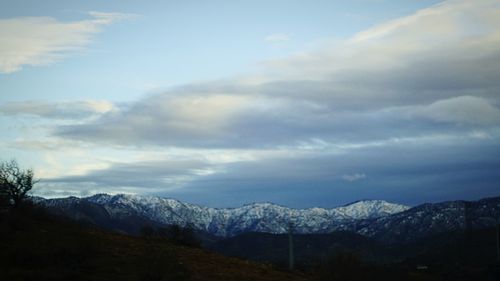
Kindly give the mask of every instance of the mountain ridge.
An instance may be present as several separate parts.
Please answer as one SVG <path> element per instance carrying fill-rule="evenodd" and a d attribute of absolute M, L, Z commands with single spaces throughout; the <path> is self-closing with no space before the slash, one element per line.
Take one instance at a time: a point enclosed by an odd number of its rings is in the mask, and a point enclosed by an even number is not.
<path fill-rule="evenodd" d="M 318 208 L 298 209 L 290 208 L 270 203 L 254 203 L 235 208 L 211 208 L 183 202 L 175 199 L 169 199 L 149 196 L 97 194 L 89 197 L 81 198 L 72 197 L 55 199 L 38 199 L 39 203 L 60 214 L 110 228 L 115 227 L 121 231 L 138 233 L 142 223 L 157 226 L 173 224 L 191 228 L 217 237 L 226 238 L 249 232 L 257 232 L 277 234 L 287 233 L 291 222 L 294 226 L 294 234 L 318 234 L 336 231 L 347 231 L 363 235 L 387 243 L 405 243 L 440 233 L 472 228 L 477 229 L 493 226 L 500 222 L 500 197 L 485 198 L 475 201 L 458 200 L 435 203 L 425 203 L 414 207 L 410 207 L 379 200 L 356 201 L 351 204 L 331 209 Z"/>
<path fill-rule="evenodd" d="M 93 203 L 104 207 L 111 217 L 122 217 L 127 214 L 139 215 L 162 224 L 178 224 L 182 226 L 191 226 L 199 230 L 203 230 L 218 236 L 227 237 L 250 231 L 277 233 L 286 233 L 289 223 L 294 223 L 296 231 L 300 233 L 327 232 L 335 229 L 338 224 L 346 223 L 353 220 L 370 219 L 381 217 L 408 209 L 410 207 L 379 200 L 359 201 L 353 204 L 330 209 L 321 208 L 295 209 L 271 203 L 252 203 L 236 208 L 211 208 L 183 202 L 175 199 L 121 194 L 116 195 L 102 194 L 98 194 L 82 198 L 72 197 L 53 199 L 42 199 L 38 200 L 45 206 L 53 208 L 66 208 L 70 205 L 85 202 Z"/>

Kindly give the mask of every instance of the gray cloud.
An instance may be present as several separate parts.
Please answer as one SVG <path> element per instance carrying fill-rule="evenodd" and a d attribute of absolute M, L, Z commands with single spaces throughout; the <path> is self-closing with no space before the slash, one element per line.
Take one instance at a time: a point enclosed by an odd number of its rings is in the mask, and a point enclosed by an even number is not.
<path fill-rule="evenodd" d="M 165 160 L 161 161 L 148 161 L 129 163 L 116 163 L 105 169 L 88 171 L 86 174 L 53 178 L 44 178 L 36 192 L 43 195 L 52 194 L 58 194 L 83 196 L 94 193 L 105 188 L 107 192 L 114 193 L 124 193 L 135 192 L 147 193 L 158 192 L 159 189 L 166 190 L 178 188 L 194 177 L 211 173 L 216 167 L 201 160 Z"/>
<path fill-rule="evenodd" d="M 476 139 L 472 138 L 451 144 L 444 141 L 437 145 L 428 146 L 409 140 L 379 144 L 375 148 L 369 145 L 344 148 L 336 152 L 328 148 L 321 150 L 285 150 L 272 154 L 265 154 L 250 161 L 216 163 L 200 160 L 145 161 L 136 163 L 119 163 L 102 170 L 95 170 L 83 175 L 43 180 L 42 193 L 82 195 L 103 191 L 114 193 L 125 192 L 159 195 L 178 198 L 190 202 L 215 206 L 235 206 L 254 201 L 269 201 L 297 207 L 311 207 L 317 205 L 331 207 L 364 198 L 383 199 L 415 205 L 422 202 L 493 196 L 498 194 L 497 185 L 500 178 L 497 172 L 500 167 L 500 147 L 494 139 Z"/>
<path fill-rule="evenodd" d="M 463 124 L 475 124 L 479 125 L 486 124 L 491 124 L 498 125 L 500 122 L 500 109 L 494 106 L 487 100 L 483 98 L 470 96 L 458 96 L 460 97 L 455 97 L 445 100 L 439 100 L 425 107 L 420 107 L 415 110 L 414 114 L 437 121 L 444 122 L 449 122 Z"/>
<path fill-rule="evenodd" d="M 115 106 L 111 103 L 106 101 L 79 101 L 54 103 L 39 101 L 26 101 L 22 102 L 9 102 L 0 104 L 0 114 L 7 116 L 26 115 L 36 116 L 44 118 L 55 119 L 81 119 L 96 116 L 115 110 Z"/>
<path fill-rule="evenodd" d="M 69 176 L 64 178 L 50 179 L 45 180 L 48 182 L 81 182 L 79 183 L 92 182 L 105 186 L 124 187 L 129 187 L 140 186 L 153 188 L 162 185 L 170 185 L 175 186 L 177 179 L 182 179 L 182 177 L 194 176 L 200 171 L 207 168 L 207 164 L 201 161 L 187 160 L 173 160 L 167 161 L 142 162 L 129 164 L 116 164 L 105 170 L 97 170 L 90 172 L 86 175 L 82 176 Z"/>
<path fill-rule="evenodd" d="M 170 192 L 159 193 L 168 196 L 173 196 L 196 203 L 218 205 L 230 202 L 233 206 L 253 201 L 271 201 L 293 206 L 308 207 L 319 205 L 330 207 L 365 198 L 389 200 L 413 205 L 425 202 L 468 198 L 473 199 L 498 195 L 498 182 L 500 178 L 497 171 L 500 166 L 498 158 L 500 147 L 494 141 L 485 140 L 479 143 L 473 142 L 452 145 L 444 144 L 437 146 L 423 146 L 419 144 L 402 143 L 398 145 L 380 146 L 376 149 L 364 148 L 354 150 L 341 154 L 330 154 L 320 153 L 309 155 L 268 159 L 260 161 L 238 163 L 228 167 L 225 173 L 215 174 L 189 182 L 185 188 Z M 346 182 L 341 176 L 356 174 L 358 170 L 370 176 L 358 181 Z"/>

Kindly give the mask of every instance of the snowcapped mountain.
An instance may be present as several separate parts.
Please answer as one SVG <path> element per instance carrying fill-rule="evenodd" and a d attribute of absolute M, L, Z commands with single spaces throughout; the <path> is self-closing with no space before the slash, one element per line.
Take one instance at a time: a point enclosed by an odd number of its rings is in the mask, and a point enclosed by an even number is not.
<path fill-rule="evenodd" d="M 99 220 L 109 222 L 131 218 L 143 218 L 147 221 L 161 225 L 176 224 L 183 226 L 191 226 L 195 229 L 207 232 L 217 236 L 230 237 L 241 233 L 250 232 L 285 233 L 291 222 L 296 233 L 324 233 L 336 230 L 351 228 L 353 221 L 378 219 L 402 212 L 410 208 L 406 206 L 390 203 L 380 200 L 371 200 L 359 201 L 345 206 L 332 209 L 315 208 L 305 209 L 293 209 L 269 203 L 254 203 L 238 208 L 222 209 L 210 208 L 181 202 L 177 200 L 154 197 L 146 197 L 130 195 L 115 195 L 100 194 L 89 197 L 83 198 L 70 197 L 66 198 L 40 200 L 39 203 L 68 216 L 79 219 L 86 219 L 95 223 Z M 94 210 L 88 215 L 88 209 Z"/>

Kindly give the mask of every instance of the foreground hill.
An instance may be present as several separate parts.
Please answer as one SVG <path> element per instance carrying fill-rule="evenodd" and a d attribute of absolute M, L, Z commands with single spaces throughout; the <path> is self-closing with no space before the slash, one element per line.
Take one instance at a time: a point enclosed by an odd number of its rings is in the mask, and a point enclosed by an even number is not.
<path fill-rule="evenodd" d="M 29 208 L 10 212 L 3 210 L 0 214 L 0 280 L 196 280 L 270 280 L 306 280 L 302 276 L 275 270 L 269 266 L 228 257 L 198 249 L 180 246 L 158 237 L 141 238 L 106 232 L 48 216 L 41 211 Z"/>
<path fill-rule="evenodd" d="M 433 271 L 445 271 L 447 267 L 473 268 L 485 271 L 489 265 L 495 264 L 497 258 L 496 247 L 496 228 L 486 228 L 465 232 L 461 231 L 448 232 L 421 239 L 405 244 L 393 244 L 389 245 L 355 233 L 347 232 L 335 232 L 327 234 L 305 234 L 293 236 L 295 259 L 297 265 L 301 268 L 311 268 L 320 260 L 345 253 L 349 253 L 355 256 L 363 262 L 374 264 L 390 264 L 394 266 L 404 266 L 413 270 L 419 265 L 426 265 Z M 287 264 L 289 239 L 288 235 L 280 234 L 256 233 L 247 233 L 218 241 L 208 246 L 213 250 L 228 256 L 233 256 L 261 262 L 269 262 L 283 266 Z"/>

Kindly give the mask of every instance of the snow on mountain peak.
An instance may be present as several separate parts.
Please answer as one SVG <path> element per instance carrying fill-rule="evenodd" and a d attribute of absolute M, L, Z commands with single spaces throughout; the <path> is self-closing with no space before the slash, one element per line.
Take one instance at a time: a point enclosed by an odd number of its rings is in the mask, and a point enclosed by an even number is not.
<path fill-rule="evenodd" d="M 391 203 L 381 200 L 364 200 L 360 201 L 357 201 L 347 205 L 340 207 L 335 209 L 339 211 L 345 215 L 350 217 L 354 219 L 365 219 L 381 217 L 404 211 L 410 208 L 410 207 L 403 205 Z"/>

